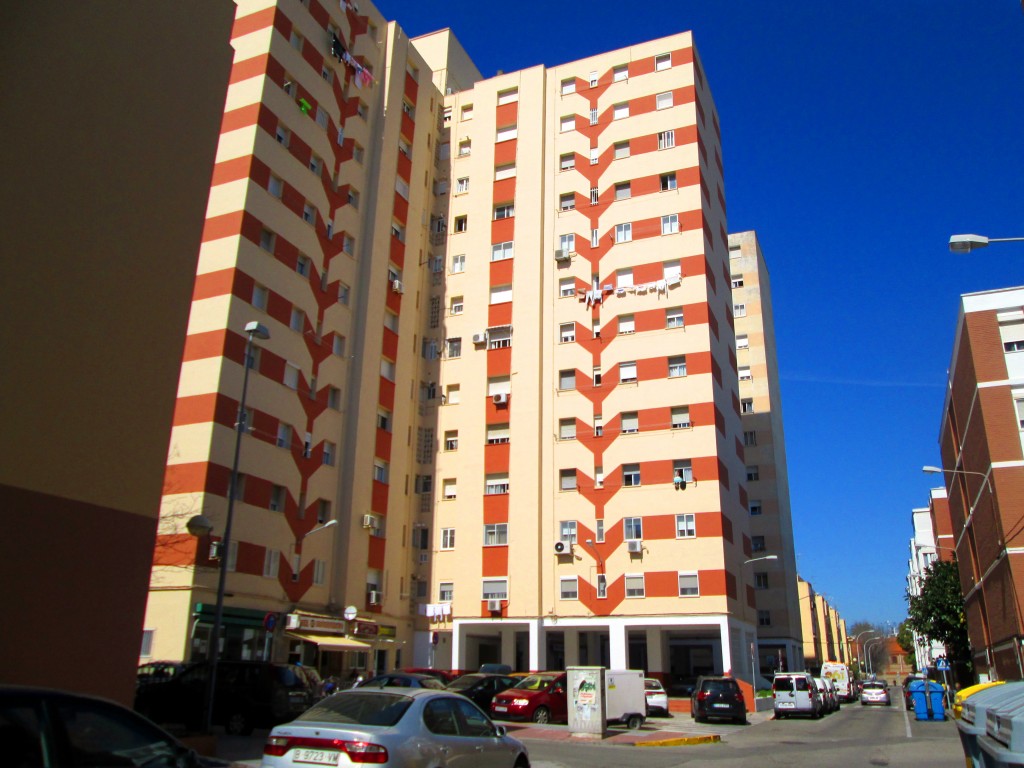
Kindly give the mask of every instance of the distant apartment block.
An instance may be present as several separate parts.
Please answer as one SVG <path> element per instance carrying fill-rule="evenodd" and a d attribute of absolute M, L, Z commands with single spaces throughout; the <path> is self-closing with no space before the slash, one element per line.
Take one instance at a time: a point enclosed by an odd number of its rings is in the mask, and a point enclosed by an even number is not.
<path fill-rule="evenodd" d="M 909 542 L 910 556 L 908 563 L 907 594 L 914 596 L 919 595 L 929 567 L 938 560 L 949 561 L 953 559 L 955 551 L 949 544 L 937 545 L 937 530 L 951 530 L 947 493 L 944 487 L 931 490 L 929 506 L 912 510 L 913 536 Z M 913 636 L 917 669 L 922 670 L 932 665 L 935 659 L 945 654 L 945 645 L 915 632 Z"/>

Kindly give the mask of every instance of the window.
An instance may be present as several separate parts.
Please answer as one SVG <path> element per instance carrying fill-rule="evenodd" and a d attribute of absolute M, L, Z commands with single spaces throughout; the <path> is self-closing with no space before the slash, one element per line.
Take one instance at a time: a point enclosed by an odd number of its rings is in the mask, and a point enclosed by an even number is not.
<path fill-rule="evenodd" d="M 269 293 L 268 288 L 257 283 L 253 288 L 252 303 L 253 307 L 265 311 L 267 308 Z"/>
<path fill-rule="evenodd" d="M 590 71 L 588 81 L 590 87 L 597 87 L 599 79 L 599 75 L 597 71 Z"/>
<path fill-rule="evenodd" d="M 631 223 L 616 224 L 615 235 L 615 242 L 618 243 L 630 242 L 632 239 L 632 227 Z"/>
<path fill-rule="evenodd" d="M 597 574 L 597 598 L 602 599 L 607 598 L 607 578 L 606 574 Z"/>
<path fill-rule="evenodd" d="M 341 406 L 341 395 L 342 397 L 341 389 L 336 387 L 330 386 L 328 389 L 328 407 L 334 410 L 340 410 Z"/>
<path fill-rule="evenodd" d="M 671 53 L 665 53 L 655 56 L 655 71 L 662 71 L 671 68 Z"/>
<path fill-rule="evenodd" d="M 623 486 L 628 487 L 637 487 L 641 485 L 640 465 L 636 462 L 631 464 L 624 464 L 622 468 Z M 641 538 L 640 536 L 626 537 L 629 538 Z M 639 520 L 639 518 L 634 519 Z"/>
<path fill-rule="evenodd" d="M 456 384 L 450 384 L 452 385 L 447 385 L 444 398 L 446 403 L 450 405 L 458 404 L 460 401 L 460 385 Z"/>
<path fill-rule="evenodd" d="M 1019 340 L 1015 341 L 1010 341 L 1004 342 L 1004 352 L 1011 352 L 1024 351 L 1024 340 Z"/>
<path fill-rule="evenodd" d="M 625 596 L 628 598 L 643 598 L 645 595 L 644 580 L 644 574 L 627 574 L 625 577 Z"/>
<path fill-rule="evenodd" d="M 287 497 L 287 491 L 284 486 L 276 485 L 272 485 L 269 504 L 269 510 L 276 512 L 285 512 Z"/>
<path fill-rule="evenodd" d="M 487 579 L 483 580 L 482 589 L 482 599 L 486 600 L 495 599 L 508 599 L 508 586 L 506 577 L 499 579 Z"/>
<path fill-rule="evenodd" d="M 656 109 L 660 110 L 672 107 L 673 105 L 673 95 L 671 91 L 657 94 L 656 97 Z"/>
<path fill-rule="evenodd" d="M 299 333 L 304 332 L 305 314 L 300 308 L 293 307 L 291 311 L 290 322 L 290 329 Z"/>
<path fill-rule="evenodd" d="M 558 248 L 568 253 L 575 253 L 575 233 L 571 233 L 560 235 Z"/>
<path fill-rule="evenodd" d="M 512 140 L 517 138 L 517 126 L 513 125 L 500 128 L 497 129 L 495 142 L 499 143 Z"/>
<path fill-rule="evenodd" d="M 697 573 L 693 572 L 679 572 L 678 577 L 678 588 L 680 597 L 699 596 L 699 577 Z"/>
<path fill-rule="evenodd" d="M 377 428 L 386 432 L 391 432 L 392 416 L 391 412 L 388 410 L 383 408 L 379 408 L 377 414 L 377 418 L 376 422 Z"/>
<path fill-rule="evenodd" d="M 568 79 L 561 81 L 561 95 L 567 95 L 575 92 L 576 86 L 575 78 L 568 78 Z"/>
<path fill-rule="evenodd" d="M 467 231 L 468 227 L 468 217 L 465 215 L 455 217 L 454 222 L 454 231 L 457 233 L 462 233 Z"/>
<path fill-rule="evenodd" d="M 592 187 L 590 190 L 590 205 L 597 205 L 599 201 L 599 192 L 600 192 L 598 187 Z"/>
<path fill-rule="evenodd" d="M 631 383 L 637 381 L 637 376 L 636 361 L 627 361 L 619 364 L 619 380 L 623 383 Z"/>
<path fill-rule="evenodd" d="M 508 473 L 497 473 L 499 474 L 487 475 L 485 479 L 485 495 L 501 495 L 508 494 L 510 487 Z"/>
<path fill-rule="evenodd" d="M 628 101 L 624 103 L 620 103 L 613 106 L 613 120 L 623 119 L 629 116 L 629 106 Z"/>
<path fill-rule="evenodd" d="M 266 578 L 277 579 L 279 570 L 280 554 L 279 550 L 267 548 L 265 554 L 263 568 L 263 576 Z"/>
<path fill-rule="evenodd" d="M 562 278 L 559 282 L 559 297 L 572 297 L 576 295 L 575 278 Z"/>
<path fill-rule="evenodd" d="M 560 490 L 565 491 L 573 491 L 577 490 L 577 473 L 576 469 L 562 469 L 560 472 Z"/>
<path fill-rule="evenodd" d="M 446 340 L 447 358 L 456 358 L 461 357 L 461 337 L 454 337 Z"/>
<path fill-rule="evenodd" d="M 283 191 L 283 181 L 278 177 L 272 174 L 269 179 L 268 184 L 268 192 L 275 197 L 281 198 Z"/>
<path fill-rule="evenodd" d="M 302 47 L 303 39 L 301 35 L 297 31 L 293 29 L 290 36 L 290 42 L 293 48 L 301 51 Z"/>
<path fill-rule="evenodd" d="M 453 601 L 454 590 L 454 586 L 453 582 L 439 582 L 439 602 L 445 603 L 449 603 Z"/>
<path fill-rule="evenodd" d="M 560 156 L 560 170 L 563 171 L 573 170 L 575 167 L 575 153 L 568 153 Z"/>
<path fill-rule="evenodd" d="M 750 430 L 748 431 L 744 431 L 744 446 L 757 446 L 757 434 L 755 430 Z"/>
<path fill-rule="evenodd" d="M 674 130 L 668 130 L 658 133 L 658 149 L 661 150 L 671 148 L 675 146 L 675 141 Z"/>
<path fill-rule="evenodd" d="M 465 255 L 463 254 L 452 255 L 451 266 L 451 273 L 461 273 L 465 271 Z"/>
<path fill-rule="evenodd" d="M 569 132 L 574 130 L 575 126 L 575 115 L 561 116 L 560 123 L 560 132 Z"/>
<path fill-rule="evenodd" d="M 350 301 L 350 286 L 342 282 L 339 282 L 338 289 L 338 303 L 345 305 L 348 305 Z"/>
<path fill-rule="evenodd" d="M 277 127 L 275 136 L 278 143 L 287 148 L 289 146 L 291 133 L 289 130 L 282 125 L 278 125 Z"/>
<path fill-rule="evenodd" d="M 742 334 L 736 336 L 736 346 L 737 350 L 745 349 L 749 349 L 749 340 L 747 334 Z"/>
<path fill-rule="evenodd" d="M 561 211 L 575 210 L 575 194 L 571 192 L 560 195 L 559 202 L 559 207 Z"/>
<path fill-rule="evenodd" d="M 509 178 L 514 178 L 516 175 L 516 167 L 513 163 L 496 167 L 494 178 L 497 181 Z"/>
<path fill-rule="evenodd" d="M 590 165 L 594 165 L 598 164 L 599 160 L 599 153 L 597 147 L 591 147 L 589 157 Z"/>
<path fill-rule="evenodd" d="M 591 248 L 598 248 L 599 234 L 599 229 L 592 229 L 591 236 Z"/>
<path fill-rule="evenodd" d="M 564 440 L 576 440 L 576 418 L 565 418 L 559 420 L 559 439 Z"/>
<path fill-rule="evenodd" d="M 614 159 L 623 159 L 630 156 L 630 145 L 629 141 L 622 141 L 614 144 L 613 150 L 614 154 Z"/>
<path fill-rule="evenodd" d="M 754 575 L 754 585 L 756 589 L 764 590 L 769 588 L 769 576 L 767 572 L 756 572 Z"/>
<path fill-rule="evenodd" d="M 473 104 L 468 104 L 461 107 L 461 112 L 460 121 L 466 121 L 471 120 L 473 116 Z"/>
<path fill-rule="evenodd" d="M 311 172 L 318 176 L 321 175 L 323 168 L 323 160 L 315 154 L 312 154 L 310 159 L 309 166 Z"/>
<path fill-rule="evenodd" d="M 513 241 L 507 241 L 505 242 L 497 243 L 492 245 L 491 261 L 499 261 L 513 258 L 514 253 L 513 248 Z"/>
<path fill-rule="evenodd" d="M 676 522 L 676 538 L 693 538 L 696 536 L 695 529 L 695 515 L 691 513 L 679 514 L 675 516 Z"/>
<path fill-rule="evenodd" d="M 468 138 L 467 140 L 460 141 L 458 145 L 458 157 L 468 157 L 471 153 L 471 142 Z"/>
<path fill-rule="evenodd" d="M 668 377 L 681 377 L 687 375 L 686 362 L 686 356 L 674 356 L 669 358 L 668 359 Z"/>
<path fill-rule="evenodd" d="M 629 181 L 617 183 L 615 185 L 615 200 L 620 200 L 629 199 L 631 196 L 631 186 Z"/>
<path fill-rule="evenodd" d="M 322 465 L 333 466 L 335 462 L 336 450 L 336 445 L 332 442 L 328 441 L 324 441 L 322 451 Z"/>
<path fill-rule="evenodd" d="M 764 552 L 766 549 L 765 537 L 762 535 L 756 535 L 751 537 L 751 548 L 753 552 Z"/>
<path fill-rule="evenodd" d="M 561 343 L 575 342 L 575 322 L 570 322 L 561 324 L 559 334 Z"/>
<path fill-rule="evenodd" d="M 769 610 L 765 609 L 760 609 L 757 611 L 758 619 L 758 626 L 771 626 L 771 615 Z"/>
<path fill-rule="evenodd" d="M 300 369 L 295 365 L 290 363 L 286 363 L 283 379 L 283 383 L 288 387 L 292 389 L 298 389 L 300 377 Z"/>
<path fill-rule="evenodd" d="M 455 548 L 455 528 L 441 528 L 441 543 L 440 548 L 443 550 L 451 550 Z"/>
<path fill-rule="evenodd" d="M 661 191 L 669 191 L 677 189 L 677 184 L 676 175 L 673 171 L 672 173 L 662 174 L 660 177 L 660 185 Z"/>
<path fill-rule="evenodd" d="M 599 114 L 597 108 L 591 108 L 589 112 L 589 124 L 592 126 L 598 123 Z"/>
<path fill-rule="evenodd" d="M 639 433 L 639 423 L 638 412 L 633 411 L 631 412 L 623 412 L 621 415 L 621 431 L 625 434 Z"/>
<path fill-rule="evenodd" d="M 321 524 L 327 522 L 330 518 L 331 502 L 326 500 L 319 500 L 317 507 L 317 522 Z"/>
<path fill-rule="evenodd" d="M 669 214 L 661 217 L 661 235 L 675 234 L 680 231 L 678 214 Z"/>
<path fill-rule="evenodd" d="M 635 319 L 633 314 L 619 315 L 617 319 L 618 323 L 618 334 L 631 334 L 635 332 Z"/>
<path fill-rule="evenodd" d="M 740 303 L 740 304 L 733 304 L 734 317 L 745 317 L 747 313 L 745 304 Z"/>
<path fill-rule="evenodd" d="M 575 369 L 566 369 L 559 372 L 559 390 L 573 390 L 576 388 L 575 383 Z"/>
<path fill-rule="evenodd" d="M 511 380 L 510 376 L 500 376 L 487 379 L 487 396 L 492 397 L 497 394 L 504 394 L 509 395 L 511 392 Z"/>
<path fill-rule="evenodd" d="M 487 335 L 488 345 L 488 349 L 498 349 L 511 347 L 512 343 L 512 329 L 510 325 L 502 327 L 489 329 Z"/>
<path fill-rule="evenodd" d="M 754 407 L 752 398 L 742 398 L 741 401 L 741 414 L 747 414 L 754 413 Z"/>
<path fill-rule="evenodd" d="M 272 232 L 266 229 L 262 229 L 260 235 L 260 241 L 259 243 L 261 248 L 269 252 L 273 253 L 277 236 Z"/>
<path fill-rule="evenodd" d="M 595 414 L 593 418 L 594 424 L 594 436 L 599 437 L 603 436 L 603 416 L 600 414 Z"/>
<path fill-rule="evenodd" d="M 279 423 L 277 432 L 276 445 L 283 448 L 290 448 L 292 440 L 293 431 L 290 425 L 283 423 Z"/>
<path fill-rule="evenodd" d="M 318 106 L 316 113 L 316 123 L 322 128 L 327 129 L 329 122 L 329 117 L 327 112 L 323 108 Z"/>
<path fill-rule="evenodd" d="M 484 528 L 483 546 L 500 546 L 508 544 L 508 523 L 501 523 L 499 524 L 486 524 Z"/>
<path fill-rule="evenodd" d="M 749 366 L 740 366 L 738 369 L 738 375 L 739 381 L 752 381 L 752 376 L 751 371 Z"/>
<path fill-rule="evenodd" d="M 500 105 L 511 103 L 518 101 L 518 88 L 513 88 L 498 92 L 497 97 L 497 104 Z"/>
<path fill-rule="evenodd" d="M 761 515 L 763 509 L 761 500 L 751 500 L 749 503 L 749 514 L 752 516 L 757 516 Z"/>
<path fill-rule="evenodd" d="M 621 82 L 627 80 L 628 76 L 628 65 L 620 65 L 613 68 L 613 82 Z"/>
<path fill-rule="evenodd" d="M 691 424 L 689 410 L 689 406 L 677 406 L 671 408 L 671 428 L 675 429 L 690 428 Z"/>
<path fill-rule="evenodd" d="M 342 249 L 347 255 L 355 255 L 356 243 L 355 238 L 347 234 L 343 236 L 342 241 L 343 245 Z"/>
<path fill-rule="evenodd" d="M 312 204 L 308 202 L 304 204 L 303 209 L 302 217 L 305 222 L 309 224 L 314 225 L 316 221 L 316 209 Z"/>
<path fill-rule="evenodd" d="M 665 310 L 665 321 L 667 329 L 678 328 L 684 327 L 684 322 L 683 307 L 674 307 Z"/>
<path fill-rule="evenodd" d="M 458 431 L 456 430 L 445 431 L 444 451 L 454 451 L 458 449 Z"/>
<path fill-rule="evenodd" d="M 681 483 L 693 483 L 692 461 L 688 459 L 683 460 L 675 460 L 673 463 L 673 482 L 679 479 Z"/>
<path fill-rule="evenodd" d="M 375 459 L 373 469 L 373 480 L 382 483 L 388 483 L 389 475 L 389 468 L 387 462 Z"/>
<path fill-rule="evenodd" d="M 743 275 L 731 275 L 731 287 L 734 289 L 738 288 L 743 287 L 744 283 L 744 279 Z"/>
<path fill-rule="evenodd" d="M 490 304 L 495 305 L 493 304 L 507 303 L 512 301 L 512 285 L 506 285 L 504 286 L 495 286 L 490 289 Z"/>
<path fill-rule="evenodd" d="M 596 522 L 595 534 L 596 542 L 601 543 L 605 542 L 605 523 L 604 519 L 598 519 Z M 603 477 L 603 473 L 599 472 L 599 468 L 596 468 L 595 477 Z"/>
<path fill-rule="evenodd" d="M 565 600 L 578 600 L 578 577 L 573 576 L 571 577 L 560 577 L 560 599 Z"/>
<path fill-rule="evenodd" d="M 395 188 L 396 192 L 403 198 L 408 201 L 410 196 L 410 189 L 408 184 L 401 178 L 396 178 Z"/>
<path fill-rule="evenodd" d="M 455 479 L 444 479 L 442 482 L 442 494 L 444 499 L 449 500 L 457 498 L 457 485 Z"/>
<path fill-rule="evenodd" d="M 505 444 L 510 442 L 510 427 L 509 423 L 503 423 L 499 424 L 492 424 L 487 426 L 486 435 L 486 442 L 488 445 Z"/>
<path fill-rule="evenodd" d="M 463 177 L 456 180 L 455 190 L 455 194 L 462 194 L 468 192 L 469 181 L 469 177 Z"/>
<path fill-rule="evenodd" d="M 357 143 L 353 143 L 353 160 L 357 163 L 362 164 L 364 160 L 365 152 L 364 148 Z"/>
<path fill-rule="evenodd" d="M 346 349 L 346 337 L 336 333 L 333 338 L 333 353 L 340 357 L 344 357 Z"/>

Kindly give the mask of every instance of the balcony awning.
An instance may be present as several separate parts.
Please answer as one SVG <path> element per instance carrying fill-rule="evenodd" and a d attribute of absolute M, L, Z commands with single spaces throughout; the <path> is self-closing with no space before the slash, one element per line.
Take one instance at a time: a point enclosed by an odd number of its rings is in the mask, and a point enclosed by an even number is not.
<path fill-rule="evenodd" d="M 372 646 L 367 643 L 337 635 L 330 635 L 299 632 L 286 632 L 287 637 L 317 644 L 321 651 L 362 651 L 369 650 Z"/>

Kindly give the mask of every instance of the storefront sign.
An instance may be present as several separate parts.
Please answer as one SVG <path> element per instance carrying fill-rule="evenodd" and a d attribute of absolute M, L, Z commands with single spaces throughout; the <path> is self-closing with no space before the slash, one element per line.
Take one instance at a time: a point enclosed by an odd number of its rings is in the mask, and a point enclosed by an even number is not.
<path fill-rule="evenodd" d="M 354 635 L 362 637 L 376 637 L 378 634 L 379 628 L 376 622 L 360 620 L 356 620 L 354 623 Z"/>
<path fill-rule="evenodd" d="M 338 618 L 297 613 L 288 614 L 286 626 L 288 630 L 293 630 L 332 634 L 344 634 L 346 630 L 346 621 Z"/>

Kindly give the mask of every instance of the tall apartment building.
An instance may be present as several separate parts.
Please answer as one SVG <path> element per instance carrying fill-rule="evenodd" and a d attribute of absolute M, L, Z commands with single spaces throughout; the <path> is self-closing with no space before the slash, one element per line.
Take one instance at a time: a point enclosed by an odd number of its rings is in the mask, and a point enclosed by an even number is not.
<path fill-rule="evenodd" d="M 851 653 L 851 640 L 848 635 L 846 622 L 839 614 L 837 609 L 829 603 L 825 596 L 815 591 L 812 584 L 798 577 L 798 599 L 802 641 L 801 648 L 802 657 L 797 658 L 797 666 L 816 672 L 825 661 L 837 661 L 852 665 L 856 653 Z"/>
<path fill-rule="evenodd" d="M 215 568 L 207 544 L 185 534 L 186 520 L 201 511 L 223 529 L 244 365 L 251 366 L 231 545 L 223 552 L 229 572 L 224 654 L 244 658 L 301 658 L 331 672 L 412 664 L 468 668 L 498 660 L 524 670 L 583 663 L 642 667 L 663 676 L 730 670 L 748 680 L 758 631 L 739 395 L 718 117 L 689 32 L 548 69 L 540 66 L 483 80 L 448 30 L 410 40 L 366 2 L 254 2 L 240 1 L 232 41 L 235 53 L 181 375 L 147 620 L 153 656 L 203 658 L 208 654 Z M 245 361 L 245 324 L 263 322 L 271 336 Z"/>
<path fill-rule="evenodd" d="M 939 437 L 945 481 L 975 671 L 983 678 L 1016 679 L 1022 678 L 1022 608 L 1019 595 L 1024 584 L 1024 538 L 1019 515 L 1024 496 L 1024 288 L 1016 287 L 962 295 Z"/>
<path fill-rule="evenodd" d="M 952 530 L 946 488 L 931 489 L 929 507 L 913 508 L 911 518 L 913 535 L 909 542 L 910 556 L 908 563 L 907 590 L 908 595 L 919 595 L 927 570 L 932 563 L 941 560 L 948 561 L 953 559 L 954 550 L 950 545 L 937 545 L 937 530 Z M 913 636 L 917 669 L 925 669 L 939 656 L 945 655 L 945 645 L 915 632 Z"/>
<path fill-rule="evenodd" d="M 755 231 L 729 234 L 730 275 L 736 334 L 736 351 L 752 547 L 753 557 L 776 556 L 775 561 L 763 560 L 753 564 L 759 631 L 759 660 L 762 673 L 798 668 L 803 658 L 801 624 L 782 412 L 769 274 Z"/>
<path fill-rule="evenodd" d="M 0 400 L 4 405 L 4 439 L 0 445 L 0 520 L 6 532 L 0 547 L 5 623 L 0 635 L 0 679 L 6 684 L 40 685 L 95 694 L 130 704 L 134 695 L 148 577 L 181 352 L 207 188 L 230 65 L 229 33 L 234 7 L 228 0 L 194 3 L 185 15 L 178 2 L 158 0 L 143 4 L 21 4 L 5 7 L 0 114 L 9 136 L 3 147 L 4 273 L 1 292 L 7 318 L 0 328 L 0 346 L 8 360 L 0 380 Z"/>

